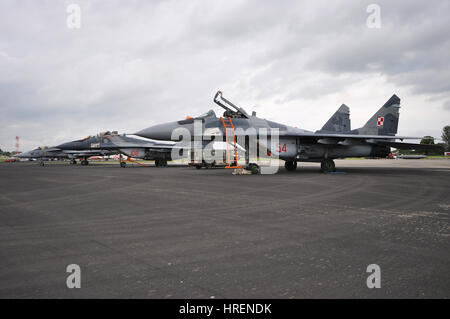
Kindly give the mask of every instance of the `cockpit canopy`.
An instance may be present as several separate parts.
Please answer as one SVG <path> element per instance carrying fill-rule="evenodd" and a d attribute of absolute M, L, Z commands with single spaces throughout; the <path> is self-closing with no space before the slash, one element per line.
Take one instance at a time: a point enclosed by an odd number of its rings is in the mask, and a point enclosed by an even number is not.
<path fill-rule="evenodd" d="M 198 119 L 202 119 L 210 117 L 214 117 L 215 118 L 217 117 L 215 112 L 212 109 L 207 112 L 195 118 Z"/>
<path fill-rule="evenodd" d="M 118 132 L 116 131 L 104 131 L 106 132 L 101 132 L 96 135 L 91 135 L 84 138 L 80 140 L 74 142 L 81 142 L 94 138 L 99 138 L 107 136 L 111 136 L 118 135 Z"/>
<path fill-rule="evenodd" d="M 97 136 L 97 137 L 112 136 L 118 135 L 118 131 L 106 131 L 104 132 L 100 132 Z"/>

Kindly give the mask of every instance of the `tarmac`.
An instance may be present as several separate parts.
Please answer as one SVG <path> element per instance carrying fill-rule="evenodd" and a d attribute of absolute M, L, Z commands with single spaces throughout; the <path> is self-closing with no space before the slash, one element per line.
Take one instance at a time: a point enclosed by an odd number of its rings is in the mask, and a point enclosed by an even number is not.
<path fill-rule="evenodd" d="M 230 170 L 174 166 L 166 168 L 138 167 L 121 168 L 116 164 L 81 166 L 53 163 L 41 168 L 37 163 L 0 163 L 0 298 L 450 298 L 450 160 L 338 160 L 336 174 L 321 174 L 317 164 L 300 163 L 296 172 L 288 172 L 282 167 L 277 175 L 251 175 L 233 176 Z M 69 289 L 66 284 L 69 264 L 78 264 L 81 270 L 81 288 Z M 381 287 L 369 289 L 366 282 L 368 277 L 367 266 L 377 264 L 381 271 Z"/>

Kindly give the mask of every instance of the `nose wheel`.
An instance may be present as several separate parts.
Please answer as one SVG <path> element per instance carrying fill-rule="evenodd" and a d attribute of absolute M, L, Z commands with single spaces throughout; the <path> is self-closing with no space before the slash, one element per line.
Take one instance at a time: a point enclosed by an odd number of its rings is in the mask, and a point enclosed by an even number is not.
<path fill-rule="evenodd" d="M 250 165 L 249 163 L 247 169 L 251 171 L 251 174 L 260 174 L 261 172 L 261 170 L 258 164 L 254 163 L 250 163 Z"/>
<path fill-rule="evenodd" d="M 331 159 L 324 159 L 321 163 L 321 170 L 324 174 L 325 173 L 335 172 L 336 170 L 335 164 L 333 160 Z"/>

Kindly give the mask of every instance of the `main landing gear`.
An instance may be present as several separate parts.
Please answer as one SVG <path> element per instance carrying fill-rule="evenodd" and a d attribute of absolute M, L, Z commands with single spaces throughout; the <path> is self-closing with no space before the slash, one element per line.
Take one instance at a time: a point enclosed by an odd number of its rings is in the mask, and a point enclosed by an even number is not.
<path fill-rule="evenodd" d="M 155 162 L 155 166 L 161 168 L 167 167 L 168 166 L 167 161 L 168 160 L 162 159 L 156 159 Z"/>
<path fill-rule="evenodd" d="M 293 160 L 288 160 L 290 161 L 285 161 L 285 166 L 286 170 L 291 171 L 295 171 L 297 168 L 297 161 Z"/>
<path fill-rule="evenodd" d="M 335 172 L 336 170 L 335 164 L 333 160 L 331 159 L 323 159 L 321 163 L 321 170 L 324 174 L 325 173 Z"/>
<path fill-rule="evenodd" d="M 85 166 L 89 165 L 89 163 L 87 159 L 83 159 L 80 163 L 81 165 Z"/>
<path fill-rule="evenodd" d="M 325 173 L 335 172 L 336 170 L 335 164 L 333 160 L 331 159 L 325 159 L 321 161 L 321 171 Z M 285 161 L 285 167 L 287 171 L 295 171 L 297 168 L 297 161 L 293 160 L 289 160 Z"/>

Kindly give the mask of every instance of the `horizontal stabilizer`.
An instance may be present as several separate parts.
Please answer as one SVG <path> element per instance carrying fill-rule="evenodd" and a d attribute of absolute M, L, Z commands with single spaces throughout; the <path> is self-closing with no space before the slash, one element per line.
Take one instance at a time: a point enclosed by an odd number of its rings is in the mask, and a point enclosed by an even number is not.
<path fill-rule="evenodd" d="M 431 150 L 429 151 L 438 150 L 443 150 L 442 146 L 434 144 L 427 144 L 407 143 L 397 142 L 381 141 L 377 141 L 376 144 L 382 146 L 386 146 L 404 150 Z"/>

